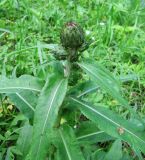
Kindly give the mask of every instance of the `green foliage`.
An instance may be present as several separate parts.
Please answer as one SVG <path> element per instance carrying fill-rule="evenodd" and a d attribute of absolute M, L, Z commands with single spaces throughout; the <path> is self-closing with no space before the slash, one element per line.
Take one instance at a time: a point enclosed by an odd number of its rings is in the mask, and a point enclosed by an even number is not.
<path fill-rule="evenodd" d="M 27 154 L 29 151 L 31 145 L 32 131 L 32 127 L 27 121 L 21 129 L 19 134 L 19 138 L 18 138 L 16 146 L 17 148 L 21 153 L 21 155 L 17 157 L 18 160 L 24 158 L 22 159 L 25 159 L 27 155 Z M 23 157 L 22 156 L 23 154 Z"/>
<path fill-rule="evenodd" d="M 20 91 L 22 92 L 10 93 L 12 94 L 7 94 L 10 99 L 15 105 L 23 114 L 29 118 L 33 118 L 35 110 L 35 109 L 37 102 L 37 98 L 38 98 L 36 94 L 35 94 L 31 91 Z"/>
<path fill-rule="evenodd" d="M 145 97 L 144 93 L 145 83 L 145 72 L 144 68 L 145 64 L 145 29 L 144 25 L 145 13 L 145 4 L 144 0 L 91 0 L 69 1 L 63 0 L 35 1 L 27 0 L 23 1 L 13 0 L 2 0 L 0 3 L 0 106 L 0 160 L 42 160 L 46 159 L 53 160 L 126 160 L 143 160 L 145 156 L 145 120 L 144 116 L 145 112 Z M 61 29 L 67 21 L 76 23 L 67 23 L 69 31 L 64 29 L 65 34 L 60 38 Z M 74 55 L 77 48 L 77 56 Z"/>
<path fill-rule="evenodd" d="M 48 147 L 51 142 L 49 139 L 49 133 L 55 125 L 55 122 L 57 119 L 59 107 L 60 107 L 62 103 L 66 92 L 67 86 L 67 79 L 59 78 L 59 75 L 54 75 L 56 76 L 51 77 L 44 87 L 44 88 L 38 100 L 38 105 L 37 103 L 34 119 L 34 126 L 32 139 L 33 143 L 31 147 L 30 154 L 29 158 L 32 160 L 34 159 L 37 160 L 41 159 L 45 159 L 47 150 Z"/>
<path fill-rule="evenodd" d="M 22 90 L 33 91 L 40 92 L 42 88 L 43 83 L 39 82 L 39 79 L 36 78 L 32 76 L 26 75 L 24 75 L 16 79 L 8 79 L 4 77 L 3 76 L 0 80 L 1 87 L 0 85 L 0 93 L 16 93 Z"/>
<path fill-rule="evenodd" d="M 144 132 L 140 132 L 142 131 L 135 125 L 136 124 L 130 123 L 122 119 L 118 116 L 113 113 L 104 107 L 102 106 L 96 106 L 96 107 L 79 100 L 75 98 L 71 98 L 75 103 L 76 101 L 76 105 L 80 105 L 81 107 L 81 111 L 91 120 L 98 125 L 99 128 L 112 136 L 123 140 L 126 141 L 133 146 L 139 148 L 144 152 L 145 150 L 145 137 L 143 136 Z"/>
<path fill-rule="evenodd" d="M 66 126 L 62 126 L 62 128 L 60 128 L 58 132 L 59 132 L 60 140 L 59 144 L 58 148 L 59 147 L 58 153 L 57 157 L 58 155 L 58 159 L 63 160 L 64 158 L 69 160 L 73 159 L 77 159 L 84 160 L 83 155 L 78 144 L 76 143 L 78 143 L 76 138 L 74 134 L 74 132 L 70 127 Z"/>

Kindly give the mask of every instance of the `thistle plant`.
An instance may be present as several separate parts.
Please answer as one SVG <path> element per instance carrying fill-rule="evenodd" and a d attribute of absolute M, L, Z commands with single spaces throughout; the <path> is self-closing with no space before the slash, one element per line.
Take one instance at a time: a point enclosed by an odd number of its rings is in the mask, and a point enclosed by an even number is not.
<path fill-rule="evenodd" d="M 53 53 L 56 58 L 56 59 L 60 60 L 62 59 L 66 59 L 73 62 L 77 61 L 79 57 L 79 52 L 81 52 L 88 48 L 88 44 L 85 39 L 85 35 L 84 31 L 80 26 L 80 25 L 74 22 L 69 22 L 65 23 L 61 30 L 60 35 L 61 48 L 62 46 L 63 48 L 62 50 L 58 49 L 56 52 L 56 48 Z"/>
<path fill-rule="evenodd" d="M 85 37 L 83 29 L 76 23 L 74 22 L 70 22 L 66 23 L 62 29 L 60 39 L 61 39 L 61 43 L 62 45 L 65 49 L 69 49 L 69 48 L 73 50 L 77 50 L 81 47 L 85 40 Z"/>
<path fill-rule="evenodd" d="M 66 58 L 70 65 L 65 68 L 70 68 L 66 70 L 70 70 L 71 67 L 71 73 L 69 81 L 69 85 L 73 85 L 80 79 L 81 75 L 79 68 L 75 63 L 77 61 L 78 61 L 80 55 L 79 52 L 80 51 L 82 47 L 84 47 L 86 43 L 85 40 L 85 35 L 84 31 L 79 24 L 78 24 L 74 22 L 69 22 L 65 23 L 61 30 L 60 37 L 61 45 L 62 45 L 64 49 L 67 54 Z"/>
<path fill-rule="evenodd" d="M 76 23 L 74 22 L 69 22 L 67 23 L 66 23 L 62 29 L 60 39 L 61 39 L 61 43 L 64 48 L 69 52 L 69 59 L 72 61 L 77 61 L 78 57 L 78 53 L 77 53 L 80 47 L 81 48 L 82 46 L 85 42 L 85 37 L 83 29 Z"/>
<path fill-rule="evenodd" d="M 144 124 L 139 116 L 134 111 L 127 101 L 123 97 L 120 85 L 122 78 L 125 82 L 124 78 L 115 77 L 105 68 L 99 63 L 92 59 L 83 58 L 83 53 L 80 53 L 85 45 L 85 35 L 81 26 L 74 22 L 68 22 L 62 28 L 60 36 L 61 44 L 44 44 L 40 47 L 48 48 L 55 58 L 55 60 L 50 64 L 54 71 L 48 73 L 47 67 L 42 68 L 43 73 L 46 73 L 46 76 L 40 77 L 35 77 L 31 75 L 23 75 L 19 78 L 9 79 L 5 77 L 1 77 L 0 82 L 0 93 L 9 98 L 25 117 L 18 133 L 18 138 L 14 148 L 16 160 L 67 160 L 85 160 L 90 159 L 94 160 L 103 158 L 107 160 L 110 155 L 112 155 L 112 150 L 118 149 L 121 152 L 113 152 L 113 156 L 123 158 L 124 151 L 127 149 L 135 154 L 140 158 L 145 151 Z M 98 90 L 108 94 L 115 100 L 116 100 L 125 111 L 129 111 L 130 117 L 135 119 L 139 123 L 134 123 L 129 120 L 122 117 L 118 114 L 113 112 L 106 104 L 98 103 L 94 103 L 89 97 L 89 95 L 95 94 L 97 98 L 99 94 Z M 100 152 L 102 149 L 100 143 L 105 145 L 109 144 L 111 148 L 107 151 L 105 150 Z M 82 78 L 85 73 L 88 80 Z M 4 152 L 3 157 L 6 156 Z M 143 126 L 141 129 L 140 125 Z M 121 145 L 125 143 L 126 145 Z"/>

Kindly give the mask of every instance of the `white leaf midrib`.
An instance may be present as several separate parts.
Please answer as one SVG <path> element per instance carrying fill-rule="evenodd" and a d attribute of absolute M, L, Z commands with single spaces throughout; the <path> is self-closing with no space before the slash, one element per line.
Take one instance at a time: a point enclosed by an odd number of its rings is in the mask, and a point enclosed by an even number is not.
<path fill-rule="evenodd" d="M 26 105 L 27 103 L 27 105 L 34 113 L 35 110 L 31 104 L 23 97 L 19 94 L 21 93 L 16 92 L 16 94 Z"/>
<path fill-rule="evenodd" d="M 23 87 L 3 87 L 1 88 L 0 89 L 0 90 L 4 90 L 13 89 L 17 89 L 20 90 L 18 89 L 28 90 L 40 92 L 41 90 L 35 88 Z"/>
<path fill-rule="evenodd" d="M 54 92 L 53 96 L 49 105 L 47 113 L 46 118 L 44 122 L 44 123 L 41 134 L 42 135 L 44 134 L 45 128 L 49 114 L 52 107 L 52 105 L 58 90 L 64 80 L 64 79 L 60 81 L 56 87 L 55 91 Z M 38 146 L 37 155 L 36 156 L 36 160 L 37 160 L 37 156 L 39 152 L 42 141 L 43 136 L 42 136 L 41 136 Z"/>
<path fill-rule="evenodd" d="M 72 97 L 70 98 L 82 105 L 89 109 L 98 114 L 109 121 L 116 125 L 118 127 L 120 127 L 121 125 L 115 122 L 111 119 L 99 112 L 93 108 L 86 104 L 85 104 L 78 100 Z M 143 140 L 139 137 L 123 126 L 122 126 L 125 131 L 127 132 L 138 139 L 145 144 L 145 141 Z"/>
<path fill-rule="evenodd" d="M 95 74 L 90 70 L 82 64 L 79 64 L 81 67 L 85 69 L 89 72 L 100 81 L 100 83 L 105 85 L 107 88 L 108 89 L 110 90 L 107 86 L 106 84 L 102 83 L 102 81 L 100 77 L 99 76 L 95 76 L 97 75 Z M 120 94 L 115 88 L 114 88 L 117 93 Z"/>
<path fill-rule="evenodd" d="M 72 160 L 71 155 L 67 146 L 67 142 L 66 144 L 65 139 L 60 129 L 59 132 L 62 140 L 67 153 L 69 160 Z"/>
<path fill-rule="evenodd" d="M 96 131 L 98 132 L 94 132 L 92 133 L 86 134 L 82 136 L 77 137 L 78 140 L 88 137 L 95 135 L 101 134 L 106 132 L 102 131 Z"/>
<path fill-rule="evenodd" d="M 99 86 L 95 86 L 95 87 L 89 89 L 83 92 L 76 97 L 79 98 L 85 95 L 86 94 L 87 94 L 92 91 L 96 90 L 100 87 Z"/>

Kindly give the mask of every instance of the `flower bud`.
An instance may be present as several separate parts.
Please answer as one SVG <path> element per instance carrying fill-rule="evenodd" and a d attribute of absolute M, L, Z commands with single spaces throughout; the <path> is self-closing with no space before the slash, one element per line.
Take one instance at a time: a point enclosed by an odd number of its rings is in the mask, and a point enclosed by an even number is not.
<path fill-rule="evenodd" d="M 62 45 L 64 48 L 69 49 L 69 48 L 71 49 L 78 50 L 83 44 L 85 40 L 84 32 L 82 28 L 77 24 L 73 22 L 70 22 L 66 23 L 62 29 L 60 37 Z"/>

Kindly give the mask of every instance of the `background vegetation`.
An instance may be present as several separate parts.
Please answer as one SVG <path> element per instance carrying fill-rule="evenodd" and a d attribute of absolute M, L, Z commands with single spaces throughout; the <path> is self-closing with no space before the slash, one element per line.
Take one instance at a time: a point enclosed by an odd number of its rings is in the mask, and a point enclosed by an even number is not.
<path fill-rule="evenodd" d="M 89 49 L 84 52 L 82 56 L 92 58 L 101 63 L 116 76 L 124 77 L 133 81 L 123 83 L 123 93 L 126 98 L 133 107 L 133 108 L 142 118 L 144 121 L 145 107 L 145 2 L 140 0 L 78 0 L 74 1 L 60 0 L 43 0 L 39 1 L 33 0 L 23 0 L 19 1 L 15 0 L 2 0 L 0 3 L 0 76 L 6 76 L 10 78 L 14 78 L 24 74 L 28 74 L 42 78 L 45 77 L 45 72 L 52 72 L 51 67 L 47 66 L 54 58 L 48 49 L 40 47 L 42 43 L 48 44 L 51 43 L 60 43 L 60 39 L 59 36 L 62 25 L 66 22 L 72 20 L 77 22 L 85 29 L 87 40 L 91 43 Z M 3 153 L 4 154 L 19 154 L 19 151 L 15 150 L 15 148 L 9 148 L 14 145 L 18 137 L 18 131 L 25 117 L 19 113 L 19 112 L 10 100 L 1 95 L 0 110 L 0 160 Z M 123 117 L 128 117 L 128 110 L 122 109 L 116 101 L 102 92 L 100 92 L 96 98 L 96 93 L 91 94 L 89 97 L 84 97 L 87 99 L 91 99 L 94 104 L 101 102 L 103 102 L 108 105 L 110 109 L 118 113 Z M 110 147 L 110 144 L 100 144 L 102 150 L 108 151 Z M 135 159 L 139 159 L 131 151 L 125 151 Z M 84 78 L 88 78 L 84 74 Z"/>

